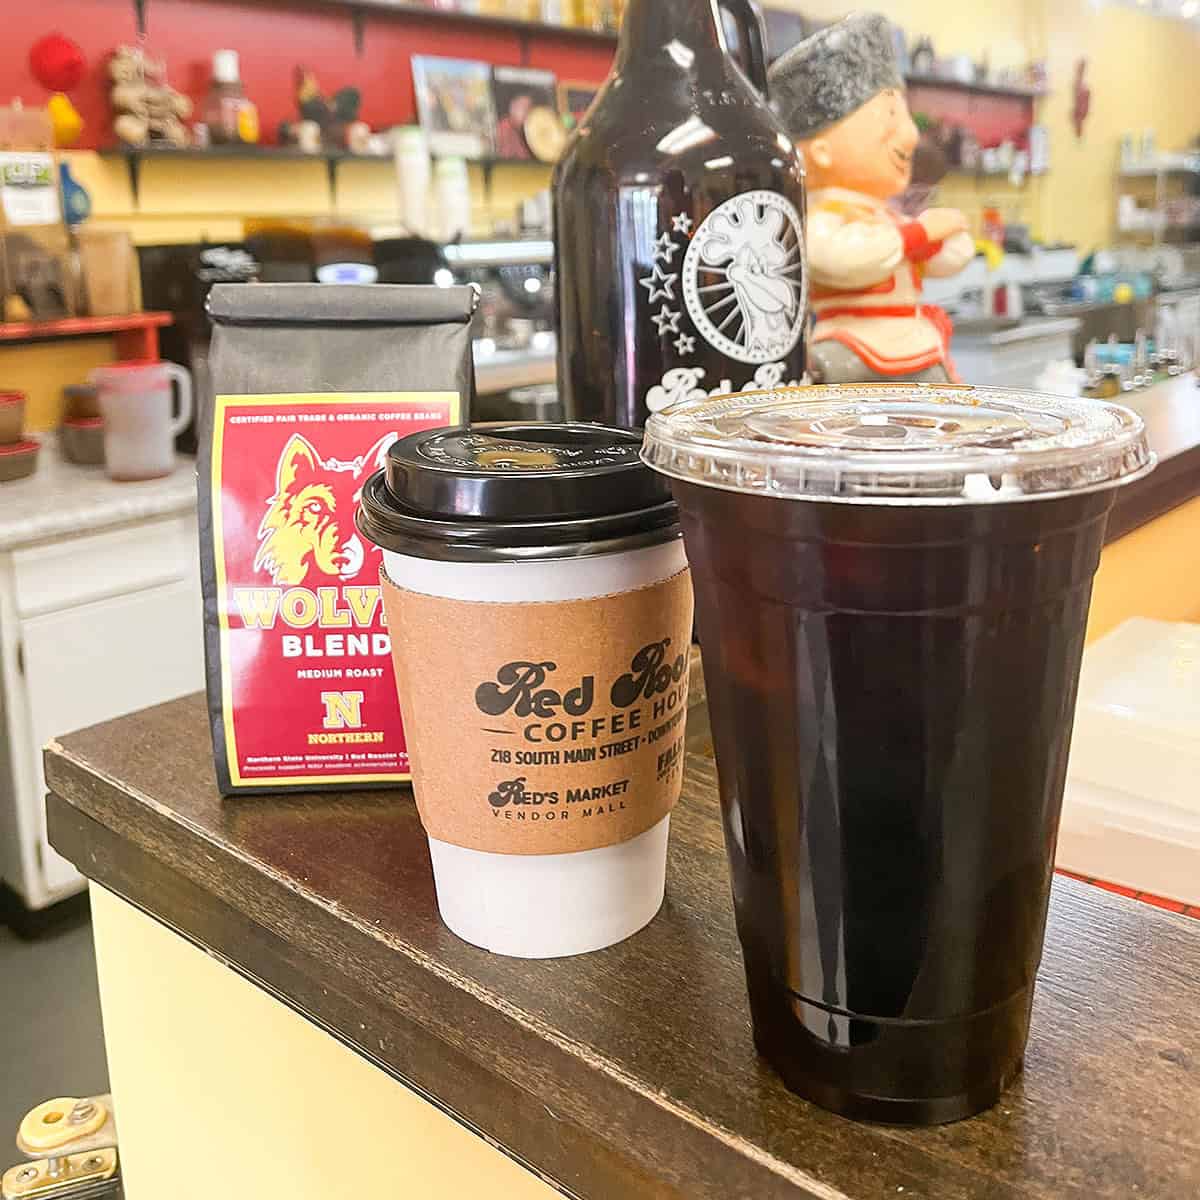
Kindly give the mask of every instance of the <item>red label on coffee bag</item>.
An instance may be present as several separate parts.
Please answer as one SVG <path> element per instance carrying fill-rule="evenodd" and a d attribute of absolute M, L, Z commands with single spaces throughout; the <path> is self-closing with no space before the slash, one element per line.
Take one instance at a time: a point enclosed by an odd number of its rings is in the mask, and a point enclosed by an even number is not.
<path fill-rule="evenodd" d="M 221 669 L 221 716 L 230 781 L 234 788 L 401 782 L 411 777 L 390 657 L 390 644 L 380 590 L 380 552 L 356 531 L 355 516 L 364 483 L 383 465 L 388 448 L 398 438 L 423 429 L 458 423 L 460 398 L 455 392 L 217 396 L 210 484 Z"/>

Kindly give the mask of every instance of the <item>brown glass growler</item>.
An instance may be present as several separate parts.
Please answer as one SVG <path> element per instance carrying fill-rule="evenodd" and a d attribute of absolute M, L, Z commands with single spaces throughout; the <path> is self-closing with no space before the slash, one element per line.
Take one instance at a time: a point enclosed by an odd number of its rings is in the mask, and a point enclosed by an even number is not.
<path fill-rule="evenodd" d="M 639 428 L 649 413 L 685 396 L 803 381 L 805 362 L 806 265 L 804 255 L 804 190 L 802 161 L 767 103 L 761 17 L 751 0 L 629 0 L 613 70 L 590 111 L 580 123 L 554 174 L 560 388 L 568 418 Z M 727 51 L 721 15 L 734 20 L 750 79 Z"/>

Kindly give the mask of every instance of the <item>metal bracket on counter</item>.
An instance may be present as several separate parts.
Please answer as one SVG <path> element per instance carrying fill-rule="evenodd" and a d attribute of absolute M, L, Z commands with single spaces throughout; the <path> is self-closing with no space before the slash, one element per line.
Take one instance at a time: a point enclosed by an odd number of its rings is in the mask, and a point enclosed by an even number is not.
<path fill-rule="evenodd" d="M 60 1097 L 44 1102 L 26 1114 L 18 1130 L 16 1145 L 32 1161 L 10 1168 L 0 1179 L 0 1200 L 97 1200 L 121 1197 L 116 1125 L 111 1094 L 81 1098 Z"/>

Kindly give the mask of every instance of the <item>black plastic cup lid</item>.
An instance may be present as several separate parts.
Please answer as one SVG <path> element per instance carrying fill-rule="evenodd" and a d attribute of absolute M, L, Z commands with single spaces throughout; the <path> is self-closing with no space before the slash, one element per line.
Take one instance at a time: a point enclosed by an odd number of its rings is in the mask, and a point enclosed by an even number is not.
<path fill-rule="evenodd" d="M 461 428 L 427 430 L 399 440 L 389 450 L 386 467 L 387 489 L 399 505 L 427 516 L 506 520 L 564 519 L 640 509 L 670 499 L 669 487 L 640 461 L 641 433 L 589 424 L 513 424 L 493 423 Z"/>
<path fill-rule="evenodd" d="M 383 548 L 428 558 L 496 559 L 579 556 L 662 542 L 678 535 L 677 516 L 667 480 L 641 462 L 641 432 L 590 424 L 493 423 L 418 432 L 396 442 L 389 450 L 385 467 L 365 486 L 358 519 L 361 532 Z"/>

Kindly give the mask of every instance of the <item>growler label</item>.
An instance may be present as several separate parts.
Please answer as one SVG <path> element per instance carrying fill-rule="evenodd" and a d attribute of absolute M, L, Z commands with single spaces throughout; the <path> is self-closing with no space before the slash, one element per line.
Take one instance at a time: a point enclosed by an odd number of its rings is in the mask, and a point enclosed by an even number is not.
<path fill-rule="evenodd" d="M 692 323 L 705 340 L 722 354 L 741 363 L 762 364 L 785 357 L 799 341 L 805 321 L 807 276 L 800 216 L 789 200 L 774 191 L 758 190 L 740 194 L 721 204 L 704 219 L 688 246 L 682 269 L 683 301 Z"/>
<path fill-rule="evenodd" d="M 807 273 L 802 218 L 786 196 L 761 188 L 735 196 L 716 207 L 697 227 L 687 213 L 673 215 L 655 244 L 651 272 L 637 279 L 651 313 L 650 322 L 675 356 L 676 365 L 668 367 L 644 394 L 646 411 L 655 413 L 681 400 L 800 384 L 803 380 L 789 376 L 789 363 L 804 332 L 807 308 Z M 711 370 L 715 350 L 721 370 Z"/>

